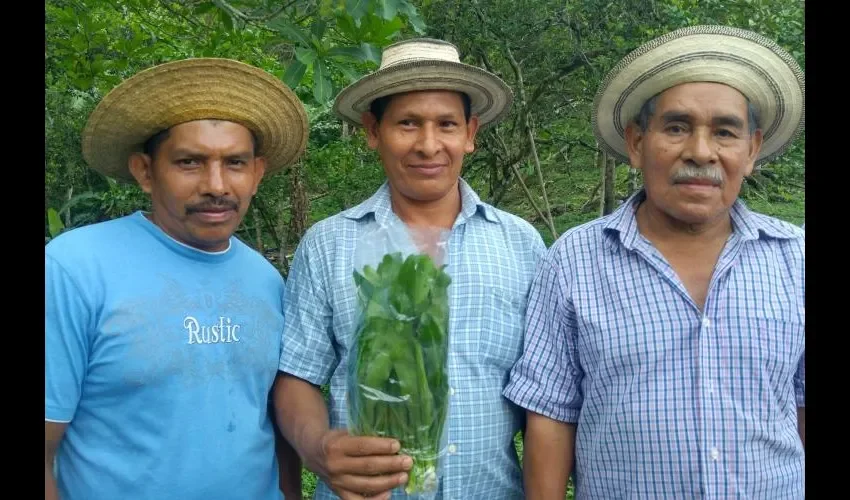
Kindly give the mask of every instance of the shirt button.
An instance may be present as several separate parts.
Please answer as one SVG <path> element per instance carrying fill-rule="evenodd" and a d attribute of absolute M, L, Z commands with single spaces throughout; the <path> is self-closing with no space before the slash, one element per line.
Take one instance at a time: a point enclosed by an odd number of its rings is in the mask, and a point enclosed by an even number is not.
<path fill-rule="evenodd" d="M 451 444 L 448 448 L 448 452 L 451 454 L 455 454 L 457 450 L 457 448 L 455 444 Z"/>
<path fill-rule="evenodd" d="M 713 383 L 709 381 L 706 385 L 707 385 L 707 390 L 709 395 L 713 395 L 714 393 L 714 385 Z"/>
<path fill-rule="evenodd" d="M 702 321 L 703 327 L 708 328 L 711 326 L 711 322 L 709 318 L 705 317 L 704 317 Z"/>
<path fill-rule="evenodd" d="M 718 449 L 716 448 L 712 448 L 712 449 L 710 452 L 710 456 L 712 460 L 717 461 L 719 458 L 720 454 Z"/>
<path fill-rule="evenodd" d="M 449 393 L 451 396 L 455 395 L 455 389 L 452 387 L 449 388 Z"/>

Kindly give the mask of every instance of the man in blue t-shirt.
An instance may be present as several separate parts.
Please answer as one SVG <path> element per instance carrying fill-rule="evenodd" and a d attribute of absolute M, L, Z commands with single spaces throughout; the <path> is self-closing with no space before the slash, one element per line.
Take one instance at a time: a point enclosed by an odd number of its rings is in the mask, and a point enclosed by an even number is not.
<path fill-rule="evenodd" d="M 284 281 L 275 268 L 259 254 L 233 236 L 263 178 L 290 165 L 303 153 L 308 133 L 306 114 L 297 97 L 278 80 L 253 66 L 225 59 L 191 59 L 153 67 L 125 81 L 104 98 L 90 118 L 83 135 L 83 155 L 92 168 L 117 180 L 136 181 L 151 198 L 151 210 L 72 230 L 52 240 L 45 248 L 45 498 L 93 500 L 135 499 L 168 500 L 275 500 L 300 497 L 300 464 L 288 444 L 279 442 L 280 456 L 276 457 L 275 432 L 269 398 L 279 361 L 283 321 Z"/>

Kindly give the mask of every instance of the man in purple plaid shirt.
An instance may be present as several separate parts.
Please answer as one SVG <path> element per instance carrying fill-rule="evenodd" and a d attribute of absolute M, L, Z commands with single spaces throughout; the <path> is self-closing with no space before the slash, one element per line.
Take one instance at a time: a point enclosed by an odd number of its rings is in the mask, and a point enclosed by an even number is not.
<path fill-rule="evenodd" d="M 750 210 L 737 198 L 743 181 L 756 165 L 777 158 L 801 132 L 804 121 L 805 77 L 793 58 L 774 43 L 754 33 L 725 27 L 688 27 L 645 44 L 618 64 L 603 82 L 596 100 L 592 124 L 599 143 L 608 153 L 642 171 L 645 186 L 610 215 L 568 231 L 552 246 L 537 271 L 528 304 L 524 353 L 513 370 L 504 395 L 528 411 L 524 456 L 526 498 L 563 500 L 569 475 L 573 472 L 577 499 L 795 499 L 804 497 L 805 362 L 805 230 Z"/>

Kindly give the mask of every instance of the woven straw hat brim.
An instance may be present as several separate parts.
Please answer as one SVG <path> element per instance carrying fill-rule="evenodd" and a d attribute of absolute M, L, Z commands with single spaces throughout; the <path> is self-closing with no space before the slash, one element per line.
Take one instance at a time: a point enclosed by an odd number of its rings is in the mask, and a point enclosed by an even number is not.
<path fill-rule="evenodd" d="M 711 82 L 729 85 L 742 93 L 758 111 L 764 141 L 756 165 L 769 162 L 781 155 L 803 131 L 805 119 L 805 80 L 803 72 L 793 57 L 771 40 L 752 32 L 725 26 L 695 26 L 676 30 L 643 45 L 628 55 L 608 73 L 595 97 L 592 118 L 592 128 L 601 148 L 621 162 L 629 163 L 625 140 L 625 129 L 649 98 L 679 84 L 694 82 Z"/>
<path fill-rule="evenodd" d="M 361 114 L 368 110 L 372 101 L 383 96 L 415 91 L 432 90 L 452 90 L 466 93 L 470 97 L 471 113 L 478 116 L 480 127 L 494 125 L 503 119 L 510 110 L 513 99 L 513 94 L 509 86 L 498 77 L 482 69 L 467 64 L 448 61 L 433 61 L 425 60 L 400 63 L 367 75 L 342 90 L 335 100 L 333 109 L 338 116 L 356 126 L 362 125 Z"/>
<path fill-rule="evenodd" d="M 182 123 L 204 119 L 218 119 L 239 123 L 255 133 L 258 140 L 258 154 L 266 157 L 266 175 L 274 174 L 295 162 L 305 150 L 309 133 L 307 115 L 303 105 L 291 90 L 267 72 L 247 64 L 229 59 L 199 58 L 167 63 L 144 70 L 124 81 L 103 98 L 91 115 L 82 135 L 82 154 L 92 168 L 114 179 L 129 182 L 135 181 L 128 169 L 128 158 L 132 153 L 141 151 L 145 141 L 158 132 Z"/>

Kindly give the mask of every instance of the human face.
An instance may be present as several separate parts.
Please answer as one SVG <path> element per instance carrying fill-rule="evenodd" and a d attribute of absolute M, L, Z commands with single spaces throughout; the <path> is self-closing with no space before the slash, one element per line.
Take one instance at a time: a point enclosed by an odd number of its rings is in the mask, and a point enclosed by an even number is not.
<path fill-rule="evenodd" d="M 747 104 L 745 97 L 732 87 L 716 83 L 688 83 L 673 87 L 661 93 L 646 131 L 641 131 L 637 124 L 631 124 L 625 131 L 631 165 L 643 171 L 648 206 L 675 221 L 690 225 L 708 224 L 727 214 L 739 194 L 744 177 L 751 173 L 762 142 L 761 130 L 749 135 Z"/>
<path fill-rule="evenodd" d="M 133 155 L 130 160 L 130 169 L 144 191 L 151 196 L 153 221 L 176 240 L 205 251 L 218 251 L 226 249 L 230 238 L 242 220 L 265 172 L 265 160 L 255 156 L 251 133 L 248 129 L 236 123 L 212 120 L 199 120 L 185 123 L 172 127 L 153 158 L 140 153 Z"/>
<path fill-rule="evenodd" d="M 363 115 L 369 147 L 376 150 L 380 157 L 387 177 L 393 192 L 415 202 L 431 202 L 440 200 L 456 189 L 464 155 L 474 151 L 474 140 L 478 127 L 478 117 L 471 117 L 468 124 L 465 117 L 462 97 L 455 91 L 418 91 L 393 96 L 386 108 L 379 124 L 369 111 Z"/>

